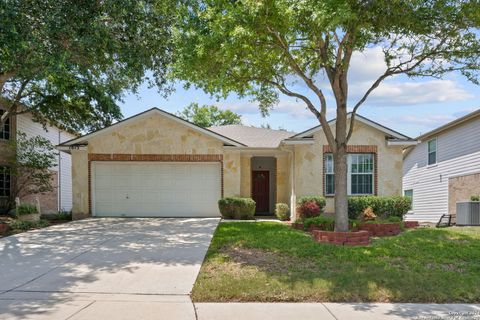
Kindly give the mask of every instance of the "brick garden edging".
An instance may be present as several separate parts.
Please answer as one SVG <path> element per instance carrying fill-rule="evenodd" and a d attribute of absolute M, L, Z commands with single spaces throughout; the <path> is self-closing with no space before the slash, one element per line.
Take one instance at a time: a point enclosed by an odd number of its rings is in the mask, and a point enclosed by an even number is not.
<path fill-rule="evenodd" d="M 9 227 L 10 226 L 6 223 L 2 222 L 0 222 L 0 235 L 8 231 Z"/>
<path fill-rule="evenodd" d="M 401 233 L 401 227 L 400 223 L 393 223 L 377 224 L 371 223 L 373 224 L 362 224 L 358 226 L 358 230 L 366 231 L 368 232 L 370 236 L 390 236 L 397 235 Z"/>
<path fill-rule="evenodd" d="M 300 230 L 304 231 L 304 224 L 302 223 L 292 223 L 291 226 L 294 229 Z"/>
<path fill-rule="evenodd" d="M 369 244 L 369 235 L 368 231 L 343 232 L 327 231 L 317 230 L 313 230 L 312 233 L 316 241 L 322 243 L 328 243 L 337 245 L 356 246 L 363 246 Z"/>
<path fill-rule="evenodd" d="M 415 228 L 419 227 L 419 222 L 417 221 L 404 221 L 404 224 L 405 228 Z"/>

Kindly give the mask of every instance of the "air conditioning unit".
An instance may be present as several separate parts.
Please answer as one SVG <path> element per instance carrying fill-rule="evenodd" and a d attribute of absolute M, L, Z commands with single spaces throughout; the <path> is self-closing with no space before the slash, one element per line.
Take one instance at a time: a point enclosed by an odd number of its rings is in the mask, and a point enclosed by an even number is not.
<path fill-rule="evenodd" d="M 467 202 L 457 202 L 456 207 L 456 224 L 460 226 L 480 226 L 480 202 L 476 201 L 469 201 Z"/>

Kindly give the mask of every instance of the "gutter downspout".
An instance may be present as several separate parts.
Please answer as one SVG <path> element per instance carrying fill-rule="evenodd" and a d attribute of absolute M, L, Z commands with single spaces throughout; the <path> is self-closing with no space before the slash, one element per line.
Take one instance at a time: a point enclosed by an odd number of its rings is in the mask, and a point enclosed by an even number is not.
<path fill-rule="evenodd" d="M 58 189 L 57 194 L 58 195 L 57 204 L 58 206 L 57 211 L 60 211 L 62 207 L 61 198 L 62 194 L 62 190 L 61 175 L 62 177 L 61 170 L 62 169 L 61 164 L 62 160 L 61 159 L 61 151 L 59 151 L 58 158 L 58 166 L 57 185 Z M 58 130 L 58 144 L 62 143 L 61 142 L 61 132 L 62 131 Z"/>
<path fill-rule="evenodd" d="M 289 153 L 290 157 L 290 179 L 291 187 L 290 202 L 291 222 L 295 222 L 296 220 L 296 204 L 295 183 L 295 149 L 291 150 L 290 149 L 286 149 L 283 143 L 280 149 Z"/>

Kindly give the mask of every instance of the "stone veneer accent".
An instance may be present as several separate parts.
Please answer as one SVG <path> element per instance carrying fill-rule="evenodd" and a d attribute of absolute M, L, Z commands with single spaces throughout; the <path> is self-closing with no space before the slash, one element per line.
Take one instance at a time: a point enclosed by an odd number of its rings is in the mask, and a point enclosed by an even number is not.
<path fill-rule="evenodd" d="M 374 195 L 378 195 L 378 149 L 376 145 L 347 145 L 347 153 L 374 153 Z M 335 196 L 327 195 L 325 193 L 325 178 L 326 170 L 325 166 L 326 156 L 327 153 L 332 153 L 330 145 L 323 145 L 323 171 L 322 184 L 323 188 L 322 188 L 324 196 L 332 198 Z"/>
<path fill-rule="evenodd" d="M 448 213 L 451 214 L 456 215 L 456 202 L 469 201 L 472 195 L 480 195 L 480 173 L 475 173 L 475 174 L 453 177 L 449 178 L 448 187 Z"/>
<path fill-rule="evenodd" d="M 224 197 L 224 179 L 223 158 L 223 154 L 110 154 L 88 153 L 88 205 L 89 215 L 92 215 L 92 200 L 91 161 L 142 161 L 165 162 L 219 162 L 221 165 L 221 196 Z M 85 217 L 77 217 L 81 219 Z"/>

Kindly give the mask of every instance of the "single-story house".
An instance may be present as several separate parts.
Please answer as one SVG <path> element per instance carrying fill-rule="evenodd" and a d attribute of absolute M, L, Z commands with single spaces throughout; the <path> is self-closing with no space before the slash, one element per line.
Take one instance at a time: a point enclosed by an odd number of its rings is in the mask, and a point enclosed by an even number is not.
<path fill-rule="evenodd" d="M 412 197 L 413 203 L 412 211 L 406 215 L 406 220 L 413 220 L 431 222 L 438 222 L 441 216 L 445 214 L 456 215 L 456 203 L 470 200 L 471 195 L 480 195 L 480 109 L 415 138 L 421 142 L 417 145 L 407 148 L 404 156 L 403 175 L 403 194 Z"/>
<path fill-rule="evenodd" d="M 305 195 L 324 195 L 327 199 L 327 211 L 333 212 L 333 160 L 322 129 L 318 126 L 298 134 L 284 131 L 241 126 L 230 126 L 202 128 L 157 108 L 153 108 L 103 129 L 60 144 L 58 148 L 72 155 L 73 198 L 73 213 L 75 218 L 109 216 L 141 217 L 148 216 L 171 217 L 206 217 L 219 215 L 217 201 L 222 197 L 234 196 L 251 197 L 256 201 L 258 215 L 273 212 L 275 203 L 282 202 L 294 207 L 297 197 Z M 400 195 L 402 188 L 402 152 L 406 145 L 416 143 L 412 139 L 366 118 L 358 115 L 349 147 L 349 193 L 353 195 Z M 335 119 L 329 124 L 335 127 Z"/>

